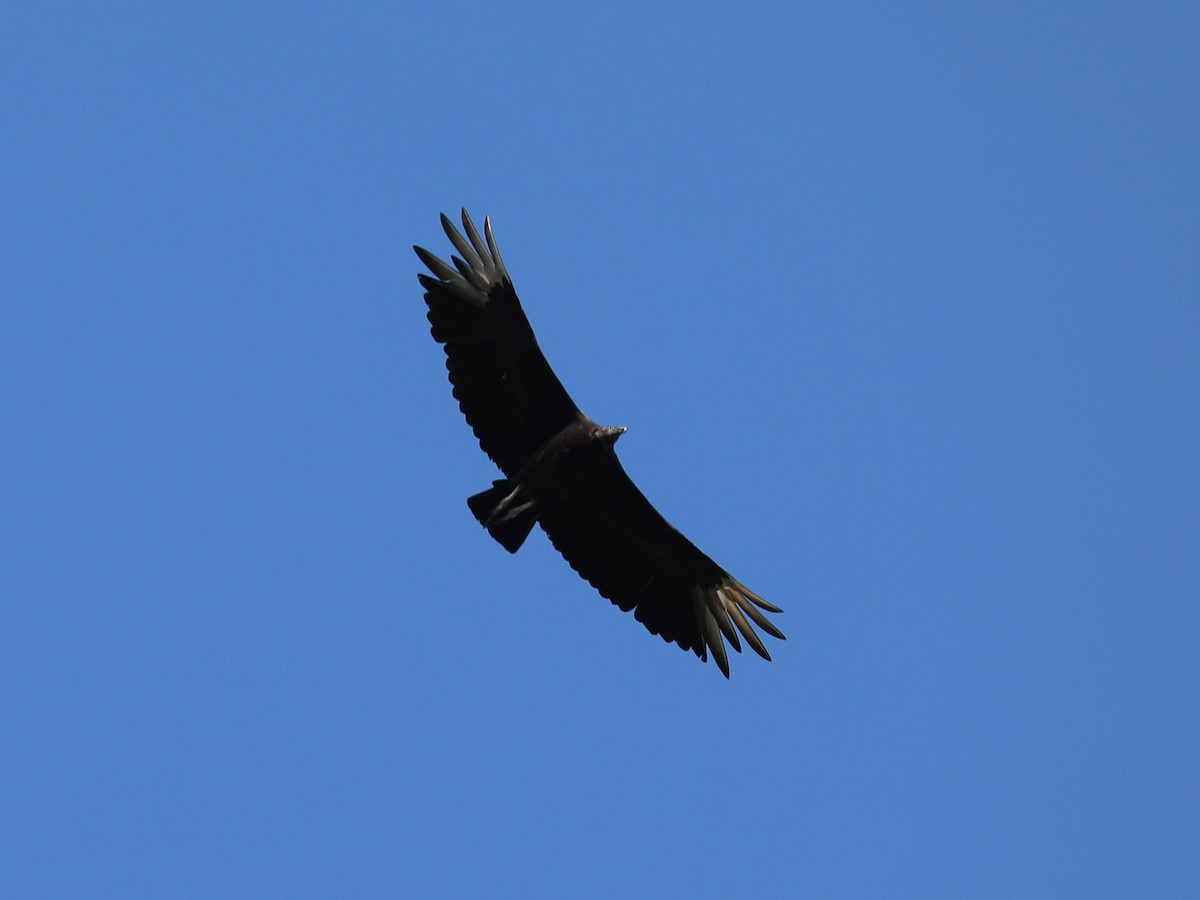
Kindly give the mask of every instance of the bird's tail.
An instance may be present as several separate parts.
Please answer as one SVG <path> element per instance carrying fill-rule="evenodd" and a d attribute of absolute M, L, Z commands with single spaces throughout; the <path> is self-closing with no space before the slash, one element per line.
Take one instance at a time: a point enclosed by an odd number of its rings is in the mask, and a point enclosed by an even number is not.
<path fill-rule="evenodd" d="M 476 519 L 486 527 L 490 535 L 510 553 L 515 553 L 525 541 L 537 519 L 536 512 L 529 508 L 515 513 L 507 512 L 499 519 L 493 520 L 498 507 L 508 498 L 512 490 L 512 485 L 506 480 L 496 480 L 491 488 L 470 497 L 467 502 Z"/>

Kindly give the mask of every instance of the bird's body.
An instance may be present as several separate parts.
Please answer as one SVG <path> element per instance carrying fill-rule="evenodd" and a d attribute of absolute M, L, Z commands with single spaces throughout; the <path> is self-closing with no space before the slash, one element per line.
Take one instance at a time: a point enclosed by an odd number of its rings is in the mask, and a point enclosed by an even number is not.
<path fill-rule="evenodd" d="M 469 499 L 468 503 L 483 525 L 491 531 L 515 523 L 531 524 L 545 511 L 573 499 L 605 474 L 607 456 L 614 456 L 613 444 L 625 428 L 599 426 L 582 414 L 551 438 L 511 479 L 495 482 L 492 488 Z M 514 546 L 497 537 L 512 553 L 518 549 L 524 538 Z"/>
<path fill-rule="evenodd" d="M 482 238 L 463 210 L 464 238 L 444 215 L 441 224 L 460 255 L 452 257 L 453 267 L 419 247 L 413 248 L 435 277 L 421 274 L 433 337 L 444 346 L 455 397 L 485 451 L 507 476 L 467 501 L 472 512 L 497 541 L 514 553 L 537 523 L 575 570 L 618 607 L 633 613 L 649 630 L 706 660 L 709 648 L 726 678 L 729 673 L 723 638 L 740 652 L 739 632 L 762 657 L 771 659 L 747 618 L 776 639 L 784 636 L 762 613 L 781 611 L 741 585 L 664 520 L 628 477 L 615 454 L 615 444 L 625 428 L 597 425 L 576 407 L 543 356 L 509 278 L 487 222 Z"/>

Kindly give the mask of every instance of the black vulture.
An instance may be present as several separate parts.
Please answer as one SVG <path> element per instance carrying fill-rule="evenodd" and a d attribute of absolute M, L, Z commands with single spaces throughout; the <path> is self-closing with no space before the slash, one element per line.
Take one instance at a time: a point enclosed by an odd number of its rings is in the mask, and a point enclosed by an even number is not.
<path fill-rule="evenodd" d="M 444 346 L 453 393 L 482 448 L 506 476 L 467 501 L 472 514 L 507 551 L 516 552 L 537 522 L 574 570 L 611 602 L 634 615 L 648 630 L 707 661 L 709 650 L 726 679 L 730 674 L 723 637 L 740 653 L 739 633 L 762 658 L 771 659 L 751 622 L 776 639 L 785 637 L 763 614 L 782 611 L 742 585 L 674 528 L 654 508 L 621 467 L 614 445 L 626 428 L 597 425 L 576 406 L 543 356 L 498 250 L 487 218 L 482 237 L 465 210 L 461 211 L 465 237 L 444 214 L 441 225 L 460 256 L 451 256 L 452 266 L 420 247 L 413 248 L 433 276 L 420 273 L 433 338 Z"/>

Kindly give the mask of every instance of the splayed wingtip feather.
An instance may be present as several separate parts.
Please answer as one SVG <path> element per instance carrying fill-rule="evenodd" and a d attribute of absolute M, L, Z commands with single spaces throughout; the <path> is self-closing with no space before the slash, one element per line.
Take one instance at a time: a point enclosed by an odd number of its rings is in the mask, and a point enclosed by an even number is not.
<path fill-rule="evenodd" d="M 452 261 L 463 277 L 476 289 L 485 294 L 487 293 L 489 286 L 487 281 L 478 268 L 467 261 L 459 258 L 458 256 L 452 256 Z"/>
<path fill-rule="evenodd" d="M 430 252 L 418 246 L 414 246 L 414 250 L 423 263 L 438 280 L 434 281 L 423 275 L 419 275 L 422 284 L 428 290 L 440 289 L 448 290 L 457 297 L 475 306 L 482 306 L 487 300 L 487 290 L 478 288 L 461 273 Z"/>
<path fill-rule="evenodd" d="M 484 225 L 484 230 L 487 246 L 489 250 L 500 277 L 506 277 L 507 273 L 506 268 L 495 241 L 490 221 L 490 217 L 485 216 Z"/>
<path fill-rule="evenodd" d="M 454 227 L 450 220 L 443 215 L 443 225 L 449 238 L 454 246 L 462 255 L 465 261 L 474 269 L 481 274 L 486 273 L 487 267 L 477 250 Z"/>
<path fill-rule="evenodd" d="M 735 602 L 728 607 L 729 614 L 751 648 L 764 659 L 770 661 L 771 657 L 757 634 L 746 620 L 738 603 Z"/>
<path fill-rule="evenodd" d="M 746 596 L 749 600 L 762 609 L 772 613 L 783 613 L 782 609 L 770 603 L 755 593 L 739 583 L 738 583 L 735 588 Z"/>
<path fill-rule="evenodd" d="M 692 589 L 692 605 L 695 618 L 700 627 L 700 643 L 706 647 L 706 651 L 711 649 L 714 661 L 725 676 L 729 678 L 729 666 L 724 644 L 716 618 L 709 606 L 707 591 L 695 585 Z"/>
<path fill-rule="evenodd" d="M 759 611 L 753 603 L 749 602 L 744 602 L 739 604 L 744 612 L 748 615 L 753 622 L 773 637 L 782 640 L 786 640 L 785 636 Z"/>
<path fill-rule="evenodd" d="M 469 239 L 480 259 L 487 259 L 491 256 L 483 239 L 481 238 L 477 229 L 465 208 L 462 211 L 462 219 L 464 228 Z"/>
<path fill-rule="evenodd" d="M 709 606 L 716 619 L 718 626 L 725 637 L 733 647 L 736 652 L 741 653 L 740 641 L 726 610 L 729 604 L 724 592 L 720 587 L 709 592 Z"/>

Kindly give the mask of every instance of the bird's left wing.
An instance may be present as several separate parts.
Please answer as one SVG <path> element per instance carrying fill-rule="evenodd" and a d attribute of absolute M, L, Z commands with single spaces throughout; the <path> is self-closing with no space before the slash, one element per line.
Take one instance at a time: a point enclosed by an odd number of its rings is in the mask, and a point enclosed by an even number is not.
<path fill-rule="evenodd" d="M 445 347 L 447 370 L 461 409 L 487 455 L 511 478 L 553 436 L 581 414 L 542 354 L 498 250 L 487 218 L 482 237 L 465 210 L 461 211 L 465 238 L 444 214 L 441 219 L 444 230 L 460 256 L 451 256 L 452 266 L 421 247 L 413 248 L 432 275 L 418 275 L 424 288 L 432 336 Z"/>
<path fill-rule="evenodd" d="M 740 653 L 739 633 L 762 658 L 771 658 L 751 622 L 773 637 L 783 640 L 785 636 L 762 614 L 782 612 L 741 584 L 670 525 L 643 495 L 614 456 L 605 474 L 577 496 L 544 510 L 538 522 L 573 569 L 622 610 L 629 611 L 652 632 L 705 660 L 710 649 L 721 672 L 729 678 L 728 658 L 722 637 Z"/>

